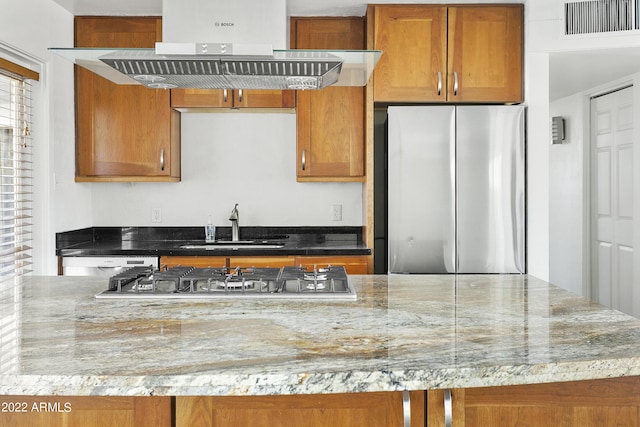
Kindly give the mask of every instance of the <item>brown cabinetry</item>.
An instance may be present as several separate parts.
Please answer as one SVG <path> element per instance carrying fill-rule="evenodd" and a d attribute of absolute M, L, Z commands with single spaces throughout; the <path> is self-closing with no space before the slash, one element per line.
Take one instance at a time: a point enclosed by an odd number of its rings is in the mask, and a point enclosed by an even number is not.
<path fill-rule="evenodd" d="M 579 427 L 636 426 L 640 425 L 640 377 L 635 377 L 587 381 L 496 387 L 457 389 L 452 390 L 452 427 L 474 427 L 497 426 L 506 427 L 529 426 Z M 427 391 L 428 425 L 445 425 L 444 394 L 442 390 Z"/>
<path fill-rule="evenodd" d="M 404 425 L 403 401 L 401 392 L 387 393 L 363 393 L 324 395 L 303 395 L 252 397 L 176 397 L 176 427 L 219 427 L 232 426 L 277 427 L 293 426 L 306 427 L 342 426 L 357 427 L 384 427 Z M 424 392 L 411 392 L 411 427 L 424 427 Z"/>
<path fill-rule="evenodd" d="M 301 265 L 308 268 L 319 267 L 323 267 L 328 265 L 339 266 L 344 266 L 348 274 L 367 274 L 367 256 L 282 256 L 164 256 L 160 258 L 160 265 L 168 268 L 177 266 L 210 267 L 266 267 L 279 268 L 285 266 L 294 266 Z"/>
<path fill-rule="evenodd" d="M 295 265 L 300 265 L 307 268 L 313 269 L 316 265 L 318 268 L 325 267 L 329 265 L 336 266 L 344 266 L 348 274 L 367 274 L 367 256 L 301 256 L 296 258 L 296 262 Z"/>
<path fill-rule="evenodd" d="M 372 6 L 368 10 L 369 18 L 374 20 L 374 48 L 382 50 L 383 54 L 374 72 L 374 101 L 379 102 L 460 102 L 517 103 L 523 101 L 523 31 L 524 25 L 523 4 L 503 5 L 466 5 L 458 6 L 430 5 L 394 5 Z"/>
<path fill-rule="evenodd" d="M 172 108 L 193 108 L 197 109 L 216 108 L 231 108 L 235 109 L 246 108 L 291 108 L 295 107 L 295 92 L 291 90 L 215 90 L 193 89 L 173 89 L 171 92 L 171 104 Z"/>
<path fill-rule="evenodd" d="M 229 257 L 229 267 L 234 268 L 239 266 L 242 267 L 263 267 L 280 268 L 286 266 L 294 266 L 296 258 L 293 256 L 265 256 L 261 257 L 256 256 L 252 257 Z"/>
<path fill-rule="evenodd" d="M 154 90 L 138 85 L 117 85 L 81 67 L 76 67 L 76 181 L 180 181 L 180 114 L 170 109 L 170 92 L 165 90 Z M 130 47 L 153 48 L 155 42 L 161 40 L 161 18 L 134 17 L 76 17 L 75 22 L 75 47 Z"/>
<path fill-rule="evenodd" d="M 321 90 L 297 91 L 297 181 L 363 181 L 365 173 L 365 137 L 364 133 L 365 91 L 363 87 L 343 87 L 331 86 Z M 297 49 L 363 49 L 365 45 L 365 26 L 363 18 L 293 18 L 291 22 L 291 45 Z"/>
<path fill-rule="evenodd" d="M 209 267 L 216 268 L 224 267 L 228 266 L 228 257 L 222 256 L 162 256 L 160 259 L 160 264 L 161 268 L 170 268 L 178 266 L 187 266 L 199 268 L 205 268 Z"/>
<path fill-rule="evenodd" d="M 171 427 L 173 415 L 171 397 L 80 397 L 58 396 L 53 397 L 43 396 L 0 396 L 2 407 L 0 411 L 0 426 L 15 427 L 49 426 L 64 427 Z"/>

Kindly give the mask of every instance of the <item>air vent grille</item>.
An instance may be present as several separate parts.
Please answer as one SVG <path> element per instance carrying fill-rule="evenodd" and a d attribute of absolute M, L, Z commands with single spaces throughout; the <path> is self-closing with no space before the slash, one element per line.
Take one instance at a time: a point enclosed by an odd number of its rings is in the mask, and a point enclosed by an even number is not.
<path fill-rule="evenodd" d="M 587 1 L 565 3 L 564 13 L 565 23 L 565 34 L 568 35 L 623 31 L 634 30 L 638 29 L 638 4 L 640 0 L 591 0 Z"/>

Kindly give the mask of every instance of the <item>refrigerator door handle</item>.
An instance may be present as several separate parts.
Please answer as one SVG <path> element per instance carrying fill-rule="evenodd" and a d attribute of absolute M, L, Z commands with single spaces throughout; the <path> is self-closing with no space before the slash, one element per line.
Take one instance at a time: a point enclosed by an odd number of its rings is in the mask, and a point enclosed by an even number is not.
<path fill-rule="evenodd" d="M 458 252 L 457 219 L 458 215 L 457 210 L 457 153 L 457 108 L 454 108 L 454 114 L 452 114 L 449 126 L 449 132 L 450 138 L 449 145 L 449 181 L 450 187 L 449 194 L 451 195 L 450 202 L 450 206 L 448 211 L 450 216 L 451 238 L 452 240 L 449 245 L 449 250 L 448 257 L 450 264 L 447 273 L 458 273 Z"/>

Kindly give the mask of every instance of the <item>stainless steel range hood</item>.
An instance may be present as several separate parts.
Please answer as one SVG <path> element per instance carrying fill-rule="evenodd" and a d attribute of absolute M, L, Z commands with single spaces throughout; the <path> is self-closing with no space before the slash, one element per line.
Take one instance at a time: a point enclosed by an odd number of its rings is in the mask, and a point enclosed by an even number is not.
<path fill-rule="evenodd" d="M 155 49 L 74 49 L 52 48 L 51 50 L 96 73 L 118 84 L 141 84 L 151 88 L 252 89 L 321 89 L 331 85 L 342 86 L 365 86 L 380 56 L 381 51 L 343 51 L 287 50 L 287 29 L 286 0 L 163 0 L 163 42 L 157 43 Z"/>

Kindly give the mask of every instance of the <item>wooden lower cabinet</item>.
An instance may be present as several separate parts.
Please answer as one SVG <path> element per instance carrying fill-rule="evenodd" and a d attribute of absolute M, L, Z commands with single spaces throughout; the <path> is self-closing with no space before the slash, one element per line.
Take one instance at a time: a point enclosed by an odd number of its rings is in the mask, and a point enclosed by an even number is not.
<path fill-rule="evenodd" d="M 161 268 L 169 268 L 179 266 L 187 266 L 199 268 L 204 268 L 211 267 L 216 268 L 228 266 L 228 258 L 223 256 L 162 256 L 160 259 L 160 264 Z"/>
<path fill-rule="evenodd" d="M 172 427 L 173 414 L 172 397 L 85 397 L 51 396 L 43 397 L 21 396 L 0 396 L 0 426 L 7 427 Z"/>
<path fill-rule="evenodd" d="M 348 274 L 367 274 L 367 269 L 368 265 L 366 256 L 301 256 L 296 258 L 296 262 L 295 265 L 300 265 L 311 269 L 315 266 L 319 267 L 325 267 L 329 265 L 336 266 L 344 266 Z"/>
<path fill-rule="evenodd" d="M 519 426 L 588 427 L 628 427 L 640 425 L 640 377 L 611 379 L 514 386 L 459 389 L 452 389 L 453 427 Z M 427 391 L 427 426 L 444 426 L 444 392 L 440 390 Z"/>
<path fill-rule="evenodd" d="M 405 409 L 402 392 L 379 392 L 316 395 L 264 396 L 212 396 L 134 397 L 0 396 L 0 426 L 17 427 L 45 426 L 66 427 L 241 427 L 321 427 L 376 427 L 405 426 Z M 520 427 L 524 426 L 547 427 L 636 427 L 640 425 L 640 376 L 599 380 L 513 386 L 458 389 L 452 389 L 452 427 Z M 410 427 L 445 426 L 444 390 L 410 391 Z"/>
<path fill-rule="evenodd" d="M 262 397 L 176 397 L 176 427 L 239 427 L 243 426 L 260 427 L 327 427 L 387 427 L 404 425 L 403 401 L 401 392 L 390 392 L 386 393 L 364 393 L 321 395 L 266 396 Z M 411 427 L 424 427 L 424 392 L 411 392 Z"/>
<path fill-rule="evenodd" d="M 294 266 L 296 259 L 294 256 L 263 256 L 261 257 L 230 257 L 228 266 L 232 268 L 239 267 L 256 267 L 263 268 L 261 267 L 280 268 L 286 266 Z"/>
<path fill-rule="evenodd" d="M 242 257 L 234 256 L 230 257 L 222 256 L 164 256 L 160 258 L 160 265 L 169 268 L 177 266 L 210 267 L 235 267 L 239 266 L 244 267 L 266 267 L 279 268 L 285 266 L 302 266 L 311 269 L 315 266 L 319 267 L 326 267 L 327 265 L 340 266 L 344 266 L 348 274 L 367 274 L 367 256 L 258 256 Z"/>

